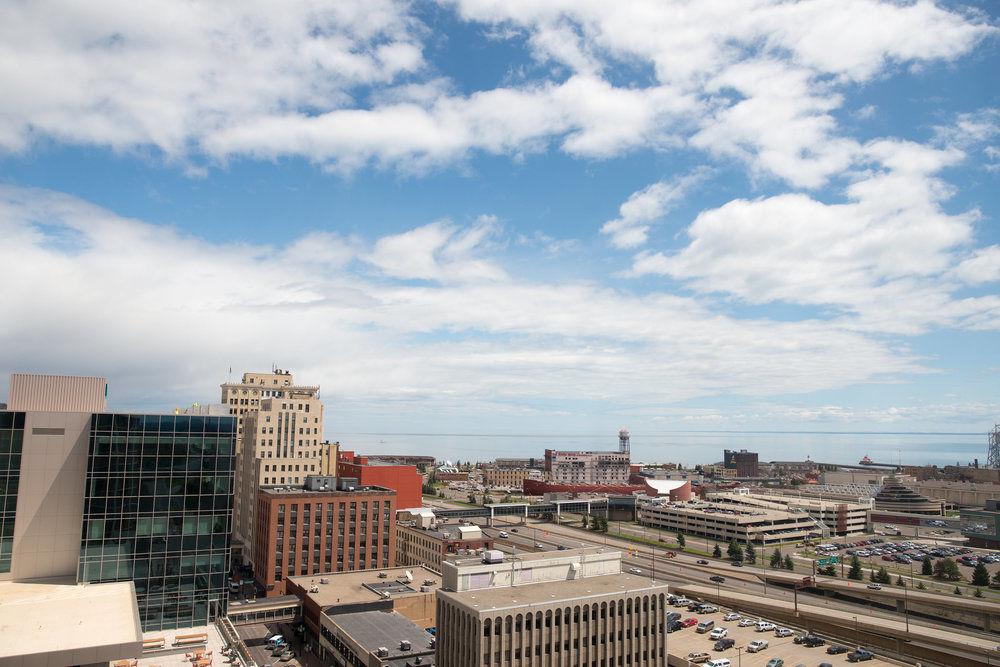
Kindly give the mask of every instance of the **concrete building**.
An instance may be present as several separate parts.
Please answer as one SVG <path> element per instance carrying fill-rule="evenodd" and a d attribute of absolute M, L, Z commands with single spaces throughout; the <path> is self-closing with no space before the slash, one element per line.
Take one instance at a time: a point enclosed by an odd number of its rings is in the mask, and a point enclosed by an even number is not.
<path fill-rule="evenodd" d="M 436 640 L 434 636 L 405 617 L 394 612 L 363 611 L 343 614 L 324 614 L 318 649 L 319 657 L 334 664 L 370 667 L 435 667 Z"/>
<path fill-rule="evenodd" d="M 736 506 L 713 502 L 683 503 L 667 503 L 660 499 L 637 502 L 637 522 L 669 532 L 676 532 L 704 537 L 726 543 L 733 539 L 742 542 L 750 541 L 759 545 L 768 545 L 820 536 L 822 531 L 815 521 L 804 512 Z"/>
<path fill-rule="evenodd" d="M 267 596 L 283 595 L 286 591 L 284 581 L 288 576 L 319 575 L 328 573 L 393 567 L 395 563 L 396 541 L 395 523 L 396 493 L 386 488 L 357 486 L 354 480 L 309 475 L 305 486 L 293 487 L 261 488 L 258 492 L 257 524 L 251 557 L 257 582 L 264 587 Z"/>
<path fill-rule="evenodd" d="M 333 573 L 322 576 L 296 576 L 285 579 L 288 594 L 297 596 L 302 602 L 303 623 L 312 637 L 318 637 L 321 632 L 323 614 L 335 615 L 360 611 L 393 611 L 405 617 L 422 629 L 436 626 L 436 592 L 441 586 L 441 575 L 424 567 L 412 566 L 360 571 Z"/>
<path fill-rule="evenodd" d="M 21 376 L 12 376 L 12 405 L 33 407 L 30 411 L 0 411 L 0 490 L 5 498 L 0 521 L 0 582 L 45 579 L 93 584 L 132 581 L 142 630 L 157 630 L 205 624 L 225 612 L 228 596 L 226 581 L 229 565 L 235 420 L 232 416 L 218 417 L 92 413 L 84 411 L 63 411 L 63 407 L 102 407 L 106 384 L 103 380 L 33 376 L 30 387 L 21 386 Z M 71 398 L 78 389 L 85 395 Z"/>
<path fill-rule="evenodd" d="M 884 479 L 881 490 L 874 496 L 874 506 L 876 510 L 883 511 L 928 515 L 944 515 L 944 502 L 940 500 L 932 500 L 909 488 L 902 478 L 891 476 Z"/>
<path fill-rule="evenodd" d="M 725 449 L 724 452 L 724 467 L 734 472 L 734 476 L 742 478 L 751 478 L 759 476 L 758 455 L 756 452 L 750 452 L 744 449 L 738 451 Z"/>
<path fill-rule="evenodd" d="M 429 520 L 426 514 L 417 513 L 409 515 L 402 513 L 397 516 L 396 533 L 396 564 L 410 566 L 423 565 L 440 572 L 442 560 L 448 557 L 479 549 L 492 549 L 495 541 L 487 535 L 477 526 L 455 525 L 443 525 L 432 522 L 433 514 Z"/>
<path fill-rule="evenodd" d="M 397 509 L 419 508 L 422 504 L 422 477 L 414 465 L 389 463 L 371 459 L 351 451 L 340 451 L 338 455 L 338 469 L 342 476 L 357 479 L 362 486 L 380 486 L 397 491 Z"/>
<path fill-rule="evenodd" d="M 527 468 L 495 468 L 488 468 L 483 471 L 483 484 L 490 487 L 522 490 L 524 480 L 529 479 L 542 479 L 542 474 L 540 470 Z"/>
<path fill-rule="evenodd" d="M 711 492 L 706 495 L 706 499 L 725 506 L 729 505 L 748 508 L 758 508 L 766 510 L 781 510 L 791 512 L 803 512 L 815 521 L 825 536 L 846 536 L 866 533 L 868 529 L 868 515 L 872 507 L 871 501 L 866 503 L 825 500 L 818 498 L 764 493 L 747 489 L 740 489 L 729 492 Z"/>
<path fill-rule="evenodd" d="M 927 480 L 908 483 L 910 488 L 921 495 L 931 499 L 940 500 L 961 507 L 983 507 L 990 501 L 1000 498 L 1000 484 L 937 480 Z"/>
<path fill-rule="evenodd" d="M 628 485 L 630 474 L 630 456 L 628 451 L 560 451 L 546 449 L 545 454 L 545 480 L 556 484 L 577 485 Z"/>
<path fill-rule="evenodd" d="M 449 570 L 449 561 L 445 561 L 444 587 L 438 594 L 437 609 L 438 627 L 437 664 L 441 667 L 496 667 L 510 665 L 576 667 L 582 665 L 666 665 L 666 642 L 667 584 L 650 583 L 649 578 L 621 573 L 620 553 L 583 549 L 560 552 L 558 556 L 532 553 L 497 564 L 456 563 L 454 571 Z M 449 588 L 451 582 L 458 582 L 458 589 Z"/>
<path fill-rule="evenodd" d="M 336 445 L 323 441 L 323 405 L 319 398 L 319 388 L 315 386 L 297 386 L 288 370 L 272 373 L 244 373 L 241 384 L 222 384 L 223 401 L 229 404 L 238 421 L 239 443 L 237 449 L 236 491 L 234 505 L 234 538 L 240 547 L 240 553 L 244 561 L 255 567 L 250 556 L 255 539 L 257 492 L 261 487 L 300 486 L 308 475 L 334 475 L 337 471 L 329 468 L 329 462 L 334 459 L 329 450 Z"/>

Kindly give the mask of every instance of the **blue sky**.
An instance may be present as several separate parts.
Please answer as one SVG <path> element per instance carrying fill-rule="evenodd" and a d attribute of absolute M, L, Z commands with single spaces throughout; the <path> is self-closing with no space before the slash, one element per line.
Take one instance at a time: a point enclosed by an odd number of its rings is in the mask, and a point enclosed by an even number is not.
<path fill-rule="evenodd" d="M 1000 415 L 1000 187 L 1000 33 L 994 5 L 869 0 L 774 2 L 373 1 L 150 5 L 107 1 L 7 3 L 0 12 L 0 270 L 0 370 L 107 375 L 116 407 L 161 408 L 214 399 L 229 370 L 262 370 L 276 364 L 323 388 L 333 438 L 338 431 L 501 432 L 726 429 L 985 431 Z"/>

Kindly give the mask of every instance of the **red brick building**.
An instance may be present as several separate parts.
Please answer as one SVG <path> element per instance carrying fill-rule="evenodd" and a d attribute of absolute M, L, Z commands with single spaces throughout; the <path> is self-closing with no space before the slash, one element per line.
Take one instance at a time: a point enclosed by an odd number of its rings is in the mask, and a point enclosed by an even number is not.
<path fill-rule="evenodd" d="M 264 587 L 267 596 L 283 595 L 286 591 L 284 582 L 287 577 L 359 570 L 392 568 L 395 564 L 397 493 L 391 489 L 359 486 L 353 490 L 322 490 L 263 488 L 258 491 L 257 527 L 253 558 L 256 567 L 255 578 Z"/>
<path fill-rule="evenodd" d="M 397 491 L 397 509 L 419 508 L 422 504 L 422 477 L 415 466 L 384 463 L 370 460 L 367 456 L 357 455 L 352 451 L 340 451 L 338 455 L 337 473 L 339 477 L 356 478 L 361 486 L 379 486 Z"/>

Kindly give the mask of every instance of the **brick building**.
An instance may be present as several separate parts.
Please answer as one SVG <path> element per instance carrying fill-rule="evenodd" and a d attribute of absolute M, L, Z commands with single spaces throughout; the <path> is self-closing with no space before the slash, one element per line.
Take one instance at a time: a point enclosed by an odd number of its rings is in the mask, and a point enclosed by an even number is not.
<path fill-rule="evenodd" d="M 391 567 L 395 565 L 396 543 L 395 516 L 397 497 L 396 491 L 379 487 L 352 485 L 353 479 L 309 476 L 306 487 L 290 489 L 264 487 L 258 491 L 257 522 L 253 552 L 256 580 L 264 587 L 267 596 L 282 595 L 286 593 L 284 581 L 288 577 Z"/>
<path fill-rule="evenodd" d="M 524 468 L 488 468 L 483 471 L 483 476 L 484 484 L 489 487 L 512 488 L 521 489 L 525 479 L 542 479 L 541 472 L 537 470 Z"/>
<path fill-rule="evenodd" d="M 397 564 L 402 566 L 415 565 L 427 566 L 439 572 L 441 568 L 441 563 L 444 558 L 458 554 L 462 551 L 481 549 L 492 549 L 495 541 L 483 532 L 478 526 L 444 525 L 422 526 L 418 516 L 418 521 L 400 521 L 396 527 Z"/>
<path fill-rule="evenodd" d="M 724 467 L 730 471 L 735 470 L 735 476 L 742 478 L 759 477 L 758 453 L 754 452 L 750 452 L 744 449 L 739 451 L 726 449 L 724 452 Z"/>
<path fill-rule="evenodd" d="M 349 451 L 341 450 L 338 455 L 338 475 L 357 479 L 361 486 L 378 486 L 394 490 L 397 494 L 397 509 L 418 508 L 422 505 L 422 489 L 423 479 L 415 466 L 386 463 Z"/>

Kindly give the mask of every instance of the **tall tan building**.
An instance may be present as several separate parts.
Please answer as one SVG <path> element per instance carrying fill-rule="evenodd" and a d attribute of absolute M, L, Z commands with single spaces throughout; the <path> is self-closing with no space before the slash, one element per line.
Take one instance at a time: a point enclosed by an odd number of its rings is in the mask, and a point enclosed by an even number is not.
<path fill-rule="evenodd" d="M 234 534 L 237 543 L 242 544 L 244 557 L 249 556 L 254 539 L 257 492 L 260 488 L 289 485 L 302 486 L 307 475 L 335 475 L 336 445 L 323 442 L 323 407 L 317 386 L 296 385 L 290 371 L 277 370 L 272 373 L 244 373 L 240 383 L 221 384 L 223 402 L 230 406 L 230 412 L 237 417 L 238 424 L 234 514 Z"/>

